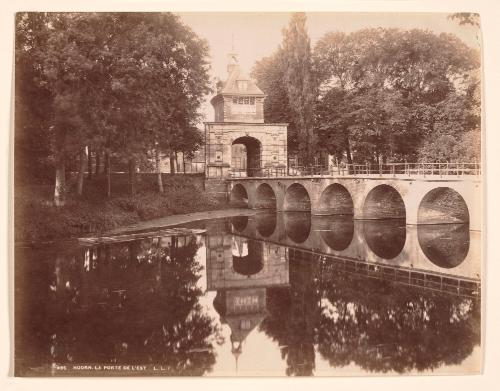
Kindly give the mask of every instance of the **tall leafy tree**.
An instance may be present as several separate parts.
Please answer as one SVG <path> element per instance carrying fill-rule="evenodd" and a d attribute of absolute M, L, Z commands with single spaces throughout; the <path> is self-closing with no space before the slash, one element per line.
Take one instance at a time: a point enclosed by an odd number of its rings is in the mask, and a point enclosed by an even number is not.
<path fill-rule="evenodd" d="M 264 58 L 256 62 L 252 71 L 252 77 L 256 80 L 258 85 L 266 95 L 264 103 L 264 120 L 268 123 L 288 123 L 287 134 L 287 143 L 288 151 L 296 153 L 298 149 L 297 132 L 297 127 L 295 123 L 295 116 L 290 104 L 287 87 L 285 81 L 285 72 L 283 60 L 284 51 L 278 48 L 272 55 Z"/>
<path fill-rule="evenodd" d="M 297 13 L 292 15 L 289 25 L 283 32 L 283 39 L 281 47 L 284 75 L 284 79 L 289 103 L 293 113 L 294 123 L 297 128 L 298 154 L 305 165 L 312 163 L 314 159 L 315 139 L 313 119 L 313 111 L 316 94 L 315 78 L 313 74 L 310 41 L 306 27 L 306 17 L 304 13 Z"/>

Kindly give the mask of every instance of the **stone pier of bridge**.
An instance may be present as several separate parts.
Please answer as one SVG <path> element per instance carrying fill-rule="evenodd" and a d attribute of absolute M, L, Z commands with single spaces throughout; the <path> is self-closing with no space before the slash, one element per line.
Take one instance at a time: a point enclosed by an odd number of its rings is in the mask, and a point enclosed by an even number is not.
<path fill-rule="evenodd" d="M 331 177 L 236 178 L 228 181 L 228 191 L 231 204 L 256 209 L 274 209 L 278 211 L 308 211 L 315 215 L 352 215 L 355 220 L 371 220 L 396 218 L 405 219 L 407 225 L 427 224 L 468 223 L 471 230 L 480 231 L 482 226 L 482 193 L 481 178 L 476 176 L 464 177 L 441 177 L 437 176 L 419 177 L 353 177 Z"/>

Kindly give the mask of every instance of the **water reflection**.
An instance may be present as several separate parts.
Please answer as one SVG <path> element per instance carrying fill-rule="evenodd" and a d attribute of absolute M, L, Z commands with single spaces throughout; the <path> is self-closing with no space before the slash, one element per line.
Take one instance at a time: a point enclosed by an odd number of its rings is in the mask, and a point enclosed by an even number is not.
<path fill-rule="evenodd" d="M 260 212 L 262 213 L 257 213 L 254 217 L 256 221 L 257 229 L 258 232 L 262 237 L 267 238 L 271 236 L 275 231 L 277 224 L 277 214 L 272 212 Z"/>
<path fill-rule="evenodd" d="M 255 274 L 261 271 L 263 267 L 263 242 L 254 241 L 250 241 L 246 238 L 240 237 L 233 237 L 233 252 L 232 250 L 233 268 L 237 273 L 247 276 Z"/>
<path fill-rule="evenodd" d="M 406 228 L 404 219 L 391 219 L 387 220 L 383 220 L 363 221 L 364 235 L 366 242 L 372 251 L 379 257 L 390 260 L 396 257 L 400 254 L 404 247 L 406 239 Z"/>
<path fill-rule="evenodd" d="M 287 237 L 297 244 L 305 242 L 309 236 L 311 229 L 311 214 L 308 212 L 287 212 L 283 214 L 285 232 Z"/>
<path fill-rule="evenodd" d="M 419 228 L 418 239 L 428 258 L 440 256 L 432 268 L 404 269 L 385 261 L 382 268 L 364 260 L 311 251 L 324 241 L 334 251 L 358 251 L 364 237 L 373 252 L 388 259 L 405 246 L 406 234 L 396 222 L 362 222 L 328 217 L 314 218 L 302 213 L 287 213 L 271 218 L 263 214 L 243 219 L 216 220 L 200 223 L 208 230 L 204 237 L 160 237 L 61 251 L 54 247 L 42 250 L 23 249 L 16 252 L 16 373 L 27 374 L 49 375 L 51 363 L 149 364 L 162 365 L 162 375 L 253 374 L 260 358 L 265 357 L 269 370 L 261 375 L 312 375 L 327 362 L 334 375 L 339 368 L 348 367 L 363 373 L 424 371 L 462 363 L 480 343 L 480 303 L 477 283 L 469 281 L 469 290 L 451 274 L 434 273 L 437 267 L 457 266 L 465 250 L 447 254 L 449 242 L 470 244 L 462 226 Z M 258 225 L 274 227 L 268 242 L 261 239 Z M 289 247 L 290 239 L 304 244 Z M 420 276 L 428 283 L 422 284 Z"/>
<path fill-rule="evenodd" d="M 314 218 L 314 229 L 319 231 L 322 239 L 332 250 L 338 251 L 342 251 L 348 248 L 352 241 L 354 234 L 354 221 L 352 216 L 319 216 Z"/>
<path fill-rule="evenodd" d="M 245 230 L 247 226 L 249 220 L 247 216 L 236 216 L 231 219 L 233 229 L 239 232 L 241 232 Z"/>
<path fill-rule="evenodd" d="M 203 293 L 196 283 L 201 277 L 201 266 L 193 259 L 200 246 L 195 238 L 159 238 L 80 249 L 71 254 L 65 254 L 44 260 L 46 280 L 31 274 L 32 263 L 23 262 L 23 277 L 29 279 L 23 286 L 23 298 L 37 303 L 30 309 L 38 320 L 36 337 L 24 339 L 28 330 L 22 329 L 17 346 L 25 355 L 33 349 L 31 343 L 35 342 L 44 352 L 41 362 L 32 362 L 33 357 L 21 357 L 19 365 L 24 371 L 29 369 L 22 364 L 40 365 L 52 363 L 146 364 L 151 363 L 160 364 L 164 375 L 200 375 L 210 370 L 215 362 L 213 344 L 219 334 L 219 327 L 210 316 L 203 312 L 197 300 Z M 32 293 L 48 290 L 50 295 L 36 296 Z M 37 317 L 39 310 L 45 315 L 43 319 Z M 31 320 L 31 314 L 22 314 Z"/>
<path fill-rule="evenodd" d="M 461 264 L 465 259 L 469 251 L 470 241 L 469 224 L 441 224 L 439 225 L 422 225 L 418 227 L 418 239 L 421 249 L 431 262 L 440 267 L 448 269 L 453 268 Z"/>

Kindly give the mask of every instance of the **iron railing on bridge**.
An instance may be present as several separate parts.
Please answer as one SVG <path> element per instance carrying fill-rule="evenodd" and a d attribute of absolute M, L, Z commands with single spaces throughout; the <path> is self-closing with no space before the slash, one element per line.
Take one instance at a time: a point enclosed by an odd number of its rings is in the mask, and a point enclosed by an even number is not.
<path fill-rule="evenodd" d="M 231 175 L 238 178 L 245 177 L 277 177 L 300 176 L 370 176 L 399 177 L 404 176 L 408 177 L 445 176 L 480 176 L 482 172 L 480 163 L 400 163 L 368 164 L 345 164 L 337 166 L 325 166 L 321 165 L 307 166 L 290 165 L 288 168 L 282 166 L 270 167 L 247 168 L 246 170 L 232 170 Z"/>

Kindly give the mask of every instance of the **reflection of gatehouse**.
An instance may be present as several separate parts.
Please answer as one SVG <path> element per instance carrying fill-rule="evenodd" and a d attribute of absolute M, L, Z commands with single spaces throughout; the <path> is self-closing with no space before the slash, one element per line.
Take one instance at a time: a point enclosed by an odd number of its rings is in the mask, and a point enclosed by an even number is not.
<path fill-rule="evenodd" d="M 231 336 L 232 352 L 237 360 L 242 351 L 242 344 L 250 332 L 256 328 L 267 315 L 267 288 L 272 287 L 287 287 L 289 282 L 289 265 L 285 248 L 271 243 L 265 243 L 231 235 L 230 230 L 225 224 L 215 222 L 207 231 L 206 241 L 207 255 L 207 289 L 218 291 L 213 305 L 221 317 L 221 322 L 227 324 L 231 330 Z"/>

